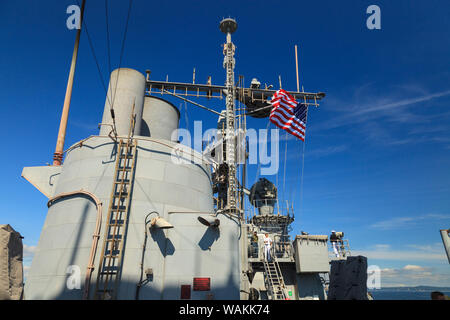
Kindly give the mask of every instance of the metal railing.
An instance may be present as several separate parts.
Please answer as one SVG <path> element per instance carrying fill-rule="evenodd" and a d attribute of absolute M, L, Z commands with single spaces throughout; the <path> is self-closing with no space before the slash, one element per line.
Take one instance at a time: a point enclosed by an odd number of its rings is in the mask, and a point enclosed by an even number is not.
<path fill-rule="evenodd" d="M 249 203 L 251 204 L 246 211 L 246 218 L 248 222 L 255 216 L 261 215 L 265 213 L 265 212 L 271 214 L 281 216 L 286 216 L 294 219 L 294 211 L 292 203 L 289 203 L 289 201 L 280 201 L 277 199 L 263 199 L 261 200 L 255 200 Z"/>
<path fill-rule="evenodd" d="M 339 259 L 344 259 L 349 256 L 351 256 L 351 253 L 349 243 L 347 239 L 343 239 L 336 242 L 338 243 L 337 248 L 339 255 L 339 257 L 337 257 L 334 251 L 332 243 L 330 241 L 328 248 L 329 253 L 329 257 L 334 259 L 338 258 Z"/>
<path fill-rule="evenodd" d="M 274 258 L 289 258 L 294 256 L 294 251 L 293 246 L 288 235 L 284 236 L 276 237 L 273 240 L 271 248 L 271 256 Z M 260 241 L 257 242 L 251 241 L 249 247 L 248 254 L 249 252 L 249 258 L 253 258 L 261 260 L 265 260 L 264 253 L 264 244 Z"/>

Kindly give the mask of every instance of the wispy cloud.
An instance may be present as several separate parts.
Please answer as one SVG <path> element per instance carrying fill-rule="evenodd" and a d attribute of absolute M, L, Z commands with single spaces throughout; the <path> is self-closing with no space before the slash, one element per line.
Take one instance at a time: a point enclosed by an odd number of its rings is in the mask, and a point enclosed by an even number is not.
<path fill-rule="evenodd" d="M 413 135 L 420 134 L 420 135 L 432 133 L 449 131 L 450 129 L 450 127 L 448 126 L 441 125 L 437 126 L 432 126 L 428 125 L 426 126 L 422 125 L 420 126 L 416 126 L 412 129 L 409 132 L 410 135 Z"/>
<path fill-rule="evenodd" d="M 380 269 L 381 283 L 381 287 L 426 285 L 435 286 L 450 286 L 450 270 L 446 269 L 447 262 L 447 258 L 440 243 L 433 243 L 431 244 L 413 244 L 395 247 L 388 244 L 376 244 L 371 246 L 364 250 L 352 250 L 352 255 L 362 255 L 368 258 L 369 265 L 375 266 L 375 263 L 383 263 L 384 267 Z M 394 268 L 389 266 L 393 264 L 397 265 Z M 398 268 L 399 263 L 404 266 Z"/>
<path fill-rule="evenodd" d="M 413 98 L 399 100 L 374 106 L 369 106 L 365 108 L 361 108 L 360 110 L 356 111 L 346 117 L 356 117 L 364 114 L 375 113 L 379 113 L 380 111 L 389 110 L 396 108 L 407 106 L 431 100 L 437 98 L 450 95 L 450 90 L 445 90 L 447 91 L 442 91 L 437 93 L 425 95 Z"/>
<path fill-rule="evenodd" d="M 23 244 L 23 265 L 24 279 L 26 279 L 31 266 L 31 262 L 34 255 L 36 251 L 37 246 L 32 246 L 25 244 Z"/>
<path fill-rule="evenodd" d="M 435 243 L 433 244 L 412 244 L 405 246 L 393 247 L 388 244 L 376 244 L 364 249 L 356 250 L 352 250 L 352 255 L 361 255 L 365 256 L 370 260 L 381 260 L 402 261 L 409 264 L 413 264 L 419 261 L 439 261 L 446 262 L 447 258 L 441 243 Z"/>
<path fill-rule="evenodd" d="M 340 145 L 336 146 L 331 146 L 323 148 L 311 150 L 306 153 L 305 154 L 306 157 L 322 157 L 327 156 L 345 151 L 348 149 L 348 145 Z"/>
<path fill-rule="evenodd" d="M 444 273 L 438 272 L 433 268 L 410 264 L 400 268 L 382 268 L 380 274 L 382 287 L 403 286 L 417 286 L 421 285 L 440 286 L 450 286 L 450 272 Z"/>
<path fill-rule="evenodd" d="M 423 111 L 432 106 L 442 106 L 442 102 L 447 102 L 450 95 L 450 89 L 432 93 L 428 92 L 423 86 L 416 84 L 397 85 L 382 90 L 374 83 L 368 83 L 346 91 L 354 93 L 344 96 L 329 96 L 324 104 L 324 109 L 331 110 L 327 113 L 336 114 L 331 118 L 320 123 L 309 123 L 309 130 L 314 131 L 314 134 L 325 133 L 332 129 L 345 129 L 333 131 L 337 134 L 342 133 L 346 135 L 350 134 L 361 142 L 375 143 L 376 145 L 389 146 L 393 147 L 412 144 L 427 143 L 443 144 L 443 149 L 449 144 L 450 126 L 444 125 L 442 120 L 450 117 L 450 111 L 436 108 L 433 112 Z"/>
<path fill-rule="evenodd" d="M 412 244 L 406 246 L 408 247 L 417 250 L 424 251 L 432 253 L 442 253 L 442 243 L 435 243 L 431 245 L 422 245 Z"/>
<path fill-rule="evenodd" d="M 382 117 L 387 117 L 388 120 L 400 122 L 414 122 L 423 121 L 423 117 L 404 111 L 405 108 L 416 104 L 425 102 L 450 95 L 450 90 L 443 91 L 431 94 L 426 94 L 412 98 L 397 99 L 384 97 L 380 98 L 370 99 L 373 100 L 355 105 L 351 108 L 343 115 L 336 117 L 331 120 L 318 125 L 315 129 L 323 130 L 332 129 L 352 124 L 356 124 L 373 120 Z"/>
<path fill-rule="evenodd" d="M 36 250 L 36 246 L 31 246 L 24 244 L 23 245 L 23 257 L 26 258 L 32 258 Z"/>
<path fill-rule="evenodd" d="M 384 230 L 403 229 L 408 227 L 412 227 L 417 225 L 425 220 L 441 220 L 446 219 L 450 220 L 450 215 L 440 214 L 425 214 L 425 215 L 405 217 L 398 217 L 381 221 L 375 223 L 370 226 L 372 228 Z"/>

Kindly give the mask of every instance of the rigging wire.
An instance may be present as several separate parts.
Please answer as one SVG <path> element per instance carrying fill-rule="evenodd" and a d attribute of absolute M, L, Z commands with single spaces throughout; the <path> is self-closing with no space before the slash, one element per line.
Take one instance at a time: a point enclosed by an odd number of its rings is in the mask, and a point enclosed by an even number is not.
<path fill-rule="evenodd" d="M 277 189 L 277 201 L 278 201 L 280 197 L 279 182 L 279 170 L 280 172 L 279 167 L 279 162 L 277 158 L 278 164 L 277 172 L 276 174 L 275 185 Z"/>
<path fill-rule="evenodd" d="M 87 27 L 86 18 L 84 18 L 82 22 L 87 36 L 89 45 L 96 65 L 97 69 L 101 82 L 103 88 L 105 92 L 106 95 L 107 93 L 107 91 L 105 83 L 98 61 L 92 41 Z M 76 0 L 78 5 L 80 5 L 78 0 Z M 107 95 L 108 100 L 109 102 L 109 99 Z"/>
<path fill-rule="evenodd" d="M 189 121 L 187 107 L 187 103 L 188 102 L 184 101 L 184 106 L 185 116 L 186 130 L 189 131 Z"/>
<path fill-rule="evenodd" d="M 118 72 L 116 80 L 115 88 L 114 89 L 113 100 L 112 102 L 114 107 L 115 98 L 116 96 L 117 84 L 119 77 L 122 60 L 125 46 L 126 39 L 128 28 L 128 26 L 130 15 L 132 4 L 132 0 L 130 0 L 129 3 L 128 12 L 126 22 L 123 39 L 122 38 L 122 43 L 120 56 L 119 61 Z"/>
<path fill-rule="evenodd" d="M 287 157 L 288 139 L 288 133 L 286 130 L 285 135 L 285 149 L 284 162 L 284 166 L 283 183 L 283 197 L 285 201 L 287 199 L 285 191 L 286 179 L 286 163 Z"/>
<path fill-rule="evenodd" d="M 110 43 L 109 23 L 108 14 L 108 10 L 107 1 L 109 0 L 105 0 L 105 13 L 106 29 L 107 43 L 108 63 L 108 75 L 110 75 L 112 71 L 111 68 L 111 64 Z M 115 116 L 113 106 L 109 101 L 110 101 L 109 97 L 108 96 L 108 101 L 110 108 L 110 112 L 113 123 L 113 130 L 115 134 L 116 138 L 117 136 L 117 131 L 116 127 Z M 111 81 L 109 81 L 109 87 L 108 89 L 112 91 L 111 88 Z"/>
<path fill-rule="evenodd" d="M 300 205 L 299 216 L 302 211 L 303 199 L 303 186 L 304 168 L 304 160 L 306 141 L 306 130 L 305 133 L 305 139 L 303 143 L 302 162 L 301 180 L 300 185 Z M 305 123 L 307 123 L 308 112 L 308 108 L 306 108 Z"/>
<path fill-rule="evenodd" d="M 259 159 L 257 168 L 255 176 L 255 180 L 254 183 L 256 183 L 259 177 L 261 169 L 261 163 L 260 159 Z M 270 125 L 270 121 L 269 120 L 266 127 L 266 131 L 267 133 Z M 261 153 L 260 149 L 261 147 L 261 143 L 259 143 L 258 150 L 259 152 L 259 156 Z M 267 135 L 266 137 L 266 145 L 267 143 Z M 267 150 L 266 151 L 267 153 Z"/>
<path fill-rule="evenodd" d="M 82 23 L 87 36 L 90 49 L 95 62 L 100 79 L 101 83 L 106 95 L 109 106 L 110 106 L 111 114 L 113 122 L 113 130 L 116 136 L 117 136 L 116 126 L 115 122 L 114 111 L 112 110 L 112 106 L 111 101 L 108 95 L 107 90 L 103 76 L 97 57 L 91 37 L 89 33 L 87 25 L 86 18 L 84 18 L 83 20 L 82 18 Z M 80 5 L 78 0 L 76 0 L 79 7 L 79 5 Z"/>
<path fill-rule="evenodd" d="M 111 63 L 110 46 L 110 42 L 109 25 L 108 12 L 108 8 L 107 4 L 108 0 L 105 0 L 105 8 L 106 26 L 107 44 L 108 62 L 108 70 L 110 74 L 111 72 Z"/>

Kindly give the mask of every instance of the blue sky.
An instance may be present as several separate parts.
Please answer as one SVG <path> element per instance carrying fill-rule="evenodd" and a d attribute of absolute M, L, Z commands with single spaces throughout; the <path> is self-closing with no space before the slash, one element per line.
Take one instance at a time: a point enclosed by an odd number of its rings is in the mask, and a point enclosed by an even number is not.
<path fill-rule="evenodd" d="M 303 143 L 292 139 L 288 140 L 286 192 L 281 198 L 294 199 L 296 216 L 293 232 L 305 231 L 318 234 L 329 234 L 331 229 L 344 231 L 353 251 L 368 256 L 370 264 L 382 268 L 382 285 L 450 285 L 450 271 L 438 230 L 448 228 L 450 219 L 450 55 L 450 3 L 446 1 L 293 1 L 280 3 L 273 1 L 184 1 L 156 2 L 134 0 L 126 40 L 122 66 L 144 71 L 150 68 L 153 79 L 189 82 L 195 66 L 197 82 L 205 82 L 210 74 L 214 83 L 223 84 L 225 80 L 221 48 L 224 38 L 217 27 L 221 18 L 231 16 L 237 19 L 239 26 L 232 39 L 236 45 L 236 75 L 244 75 L 247 86 L 253 77 L 277 87 L 279 74 L 286 90 L 296 89 L 294 45 L 299 45 L 300 81 L 306 91 L 324 91 L 327 95 L 320 107 L 309 110 L 302 194 L 299 182 Z M 75 31 L 66 29 L 67 7 L 77 1 L 30 1 L 0 2 L 0 33 L 4 48 L 0 52 L 0 105 L 3 112 L 2 135 L 4 139 L 2 165 L 4 178 L 0 187 L 3 206 L 0 223 L 9 223 L 25 237 L 28 266 L 46 216 L 46 198 L 20 177 L 22 167 L 43 165 L 52 161 L 75 35 Z M 84 31 L 81 40 L 66 142 L 66 147 L 98 131 L 105 100 L 105 92 Z M 104 1 L 87 0 L 85 19 L 105 84 L 108 76 Z M 118 67 L 128 1 L 109 1 L 112 69 Z M 216 119 L 204 111 L 188 105 L 189 119 L 184 118 L 184 104 L 171 100 L 182 108 L 181 127 L 193 128 L 193 120 L 202 120 L 204 129 L 215 126 Z M 381 8 L 381 30 L 368 30 L 366 8 L 374 3 Z M 265 129 L 268 119 L 249 119 L 249 127 Z M 222 102 L 199 101 L 220 111 Z M 256 166 L 249 169 L 249 181 L 255 181 Z M 282 165 L 279 175 L 267 178 L 280 181 L 284 174 Z M 284 141 L 279 152 L 284 156 Z"/>

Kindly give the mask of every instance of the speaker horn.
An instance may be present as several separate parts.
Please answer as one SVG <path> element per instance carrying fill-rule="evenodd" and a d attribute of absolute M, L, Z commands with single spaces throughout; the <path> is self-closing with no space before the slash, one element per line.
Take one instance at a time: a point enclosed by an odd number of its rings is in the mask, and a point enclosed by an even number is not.
<path fill-rule="evenodd" d="M 169 223 L 164 219 L 158 216 L 159 217 L 152 218 L 151 223 L 151 227 L 156 228 L 163 229 L 167 229 L 175 227 Z"/>
<path fill-rule="evenodd" d="M 203 217 L 199 216 L 198 218 L 199 222 L 208 227 L 219 227 L 220 223 L 220 221 L 218 218 L 212 217 Z"/>

